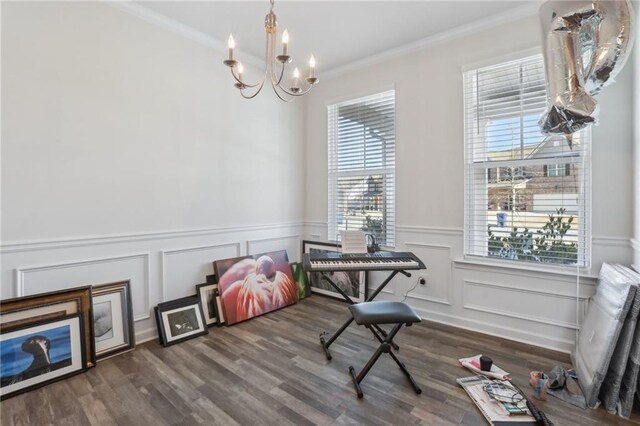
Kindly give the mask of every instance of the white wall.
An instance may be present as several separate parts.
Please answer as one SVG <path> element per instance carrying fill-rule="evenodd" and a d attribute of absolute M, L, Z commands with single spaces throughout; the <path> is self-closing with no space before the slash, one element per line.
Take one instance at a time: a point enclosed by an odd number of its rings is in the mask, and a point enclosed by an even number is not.
<path fill-rule="evenodd" d="M 250 102 L 240 99 L 222 62 L 223 54 L 101 3 L 24 3 L 2 2 L 2 234 L 0 288 L 2 298 L 79 285 L 131 278 L 138 340 L 156 334 L 150 308 L 161 301 L 193 293 L 193 285 L 210 272 L 213 259 L 286 247 L 292 258 L 299 258 L 300 238 L 326 239 L 327 194 L 326 103 L 395 87 L 397 104 L 397 248 L 413 251 L 428 263 L 427 283 L 406 298 L 426 318 L 563 350 L 571 350 L 576 326 L 575 275 L 465 262 L 462 250 L 463 224 L 463 144 L 461 67 L 539 45 L 539 25 L 536 16 L 467 36 L 427 46 L 417 52 L 331 78 L 324 78 L 304 103 L 281 104 L 268 91 Z M 603 260 L 631 263 L 629 240 L 633 228 L 632 83 L 640 69 L 636 53 L 636 75 L 629 65 L 601 97 L 601 125 L 593 130 L 593 276 Z M 415 277 L 391 284 L 383 297 L 402 299 Z M 581 316 L 596 281 L 583 277 L 579 299 Z M 635 236 L 640 241 L 640 201 L 636 189 Z M 636 147 L 640 146 L 640 130 L 636 124 Z M 640 167 L 636 167 L 636 183 L 640 188 Z M 640 147 L 634 157 L 640 165 Z M 636 106 L 635 123 L 640 122 Z M 636 83 L 635 100 L 640 98 Z"/>
<path fill-rule="evenodd" d="M 225 54 L 180 36 L 113 7 L 95 2 L 58 2 L 52 3 L 2 2 L 2 298 L 79 285 L 131 278 L 139 338 L 154 334 L 154 322 L 149 317 L 150 309 L 161 300 L 194 293 L 194 286 L 212 272 L 211 260 L 272 248 L 288 248 L 292 258 L 298 258 L 300 226 L 303 215 L 303 104 L 283 104 L 268 91 L 250 102 L 240 97 L 223 62 Z"/>
<path fill-rule="evenodd" d="M 418 51 L 323 80 L 307 101 L 306 122 L 306 178 L 305 215 L 308 221 L 307 238 L 326 238 L 327 202 L 327 156 L 326 103 L 370 93 L 393 86 L 396 90 L 397 201 L 398 249 L 407 249 L 421 256 L 428 266 L 427 287 L 418 286 L 406 299 L 427 318 L 567 351 L 572 348 L 576 325 L 575 275 L 573 270 L 564 274 L 482 265 L 463 260 L 463 99 L 461 67 L 520 52 L 540 45 L 540 30 L 537 15 L 460 38 L 430 45 Z M 593 130 L 593 274 L 597 274 L 601 262 L 608 259 L 630 264 L 631 254 L 629 240 L 632 230 L 632 184 L 631 67 L 627 67 L 617 78 L 617 83 L 603 92 L 599 99 L 602 107 L 601 124 Z M 413 278 L 389 286 L 389 298 L 402 299 L 415 282 Z M 594 278 L 583 279 L 579 310 L 584 311 L 587 298 L 594 289 Z"/>
<path fill-rule="evenodd" d="M 635 77 L 633 81 L 634 115 L 634 137 L 635 143 L 634 147 L 635 161 L 635 183 L 634 187 L 635 201 L 635 214 L 634 239 L 631 241 L 634 249 L 634 266 L 636 270 L 640 271 L 640 83 L 639 79 L 640 73 L 640 0 L 633 3 L 635 7 L 636 24 L 635 31 L 635 45 L 633 53 L 629 66 L 634 67 Z"/>

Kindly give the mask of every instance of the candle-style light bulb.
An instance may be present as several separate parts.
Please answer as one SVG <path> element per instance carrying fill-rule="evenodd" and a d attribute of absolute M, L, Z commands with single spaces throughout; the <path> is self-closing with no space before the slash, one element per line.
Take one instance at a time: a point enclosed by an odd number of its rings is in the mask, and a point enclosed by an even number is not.
<path fill-rule="evenodd" d="M 238 78 L 242 83 L 244 68 L 242 64 L 243 63 L 238 62 L 237 68 L 238 72 Z"/>
<path fill-rule="evenodd" d="M 312 77 L 312 79 L 315 75 L 315 71 L 316 63 L 315 57 L 312 54 L 309 60 L 310 73 L 310 77 Z"/>
<path fill-rule="evenodd" d="M 289 34 L 287 29 L 285 29 L 282 35 L 283 55 L 286 56 L 288 55 L 288 48 L 289 38 Z"/>
<path fill-rule="evenodd" d="M 228 39 L 229 56 L 229 60 L 233 60 L 234 55 L 235 41 L 231 33 Z"/>
<path fill-rule="evenodd" d="M 292 87 L 295 88 L 299 87 L 298 86 L 298 82 L 300 75 L 299 69 L 296 67 L 293 72 L 293 83 Z"/>

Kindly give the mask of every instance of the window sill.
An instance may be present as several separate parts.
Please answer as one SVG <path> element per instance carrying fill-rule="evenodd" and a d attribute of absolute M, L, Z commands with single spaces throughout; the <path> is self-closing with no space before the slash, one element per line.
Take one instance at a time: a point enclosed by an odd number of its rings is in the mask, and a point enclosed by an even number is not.
<path fill-rule="evenodd" d="M 597 275 L 593 275 L 589 269 L 582 267 L 578 269 L 575 267 L 569 267 L 542 265 L 538 265 L 522 262 L 503 260 L 498 261 L 480 257 L 468 256 L 464 256 L 466 257 L 453 260 L 454 265 L 464 268 L 472 267 L 473 269 L 484 268 L 494 270 L 506 270 L 517 271 L 525 273 L 534 273 L 566 278 L 575 278 L 578 274 L 581 279 L 597 280 Z"/>

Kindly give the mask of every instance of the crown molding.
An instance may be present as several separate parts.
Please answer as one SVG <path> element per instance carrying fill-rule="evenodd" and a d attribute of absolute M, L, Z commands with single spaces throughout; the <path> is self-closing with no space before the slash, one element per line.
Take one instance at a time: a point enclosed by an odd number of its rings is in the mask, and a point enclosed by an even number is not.
<path fill-rule="evenodd" d="M 492 17 L 481 19 L 473 23 L 453 28 L 390 50 L 385 51 L 323 72 L 321 77 L 325 80 L 333 78 L 364 68 L 421 50 L 427 47 L 473 34 L 512 21 L 535 15 L 538 13 L 541 2 L 534 3 L 525 5 Z"/>
<path fill-rule="evenodd" d="M 125 1 L 107 1 L 104 3 L 117 9 L 157 26 L 203 45 L 226 55 L 229 50 L 226 43 L 180 22 L 132 1 L 127 0 Z M 248 64 L 257 67 L 263 67 L 265 61 L 236 48 L 236 54 L 243 57 L 243 64 Z"/>
<path fill-rule="evenodd" d="M 473 23 L 453 28 L 399 47 L 384 51 L 375 55 L 340 66 L 322 71 L 322 78 L 326 80 L 360 69 L 418 51 L 432 45 L 459 38 L 505 23 L 537 14 L 542 1 L 536 1 L 492 17 L 484 18 Z M 224 54 L 228 53 L 226 43 L 184 24 L 130 0 L 124 1 L 106 1 L 105 3 L 115 8 L 196 42 L 204 45 Z M 258 67 L 264 67 L 264 60 L 237 49 L 237 54 L 243 56 L 243 63 Z"/>

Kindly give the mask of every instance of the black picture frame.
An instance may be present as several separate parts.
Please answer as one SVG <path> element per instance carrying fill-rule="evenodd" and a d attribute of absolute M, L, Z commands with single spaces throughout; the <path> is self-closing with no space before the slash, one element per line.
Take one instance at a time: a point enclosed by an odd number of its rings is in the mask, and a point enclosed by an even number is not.
<path fill-rule="evenodd" d="M 347 272 L 309 272 L 309 284 L 312 292 L 339 299 L 344 300 L 342 295 L 335 290 L 330 284 L 320 278 L 323 275 L 335 276 L 338 274 L 349 281 L 349 286 L 352 290 L 344 289 L 354 303 L 365 302 L 368 291 L 367 287 L 368 283 L 368 275 L 366 271 L 351 271 Z M 309 253 L 313 250 L 329 252 L 341 252 L 341 244 L 318 241 L 302 240 L 302 253 Z M 356 282 L 352 274 L 358 273 Z M 357 288 L 357 295 L 355 295 L 354 288 Z M 334 278 L 333 281 L 339 281 Z"/>
<path fill-rule="evenodd" d="M 83 372 L 87 370 L 87 364 L 85 348 L 84 319 L 82 312 L 74 314 L 38 322 L 25 324 L 10 330 L 4 329 L 0 335 L 0 348 L 2 355 L 3 363 L 10 359 L 15 363 L 14 368 L 21 368 L 14 373 L 0 378 L 0 400 L 4 400 L 12 397 Z M 56 345 L 64 345 L 69 344 L 69 359 L 56 360 L 51 354 L 51 346 Z M 25 358 L 24 352 L 31 354 L 33 359 Z M 13 366 L 2 365 L 5 372 Z M 63 357 L 66 352 L 58 351 Z M 46 350 L 46 356 L 43 356 L 43 350 Z M 42 344 L 43 339 L 47 344 Z"/>
<path fill-rule="evenodd" d="M 132 303 L 131 298 L 130 280 L 92 286 L 93 321 L 94 335 L 97 361 L 100 361 L 135 349 L 135 335 Z M 107 329 L 107 320 L 112 329 Z"/>
<path fill-rule="evenodd" d="M 166 302 L 157 305 L 154 309 L 156 316 L 160 344 L 165 347 L 207 334 L 209 330 L 204 318 L 204 313 L 199 298 L 195 296 L 187 297 Z"/>
<path fill-rule="evenodd" d="M 210 327 L 218 324 L 218 299 L 217 295 L 218 283 L 203 283 L 196 285 L 196 294 L 199 299 L 203 309 L 203 312 L 206 324 Z"/>

